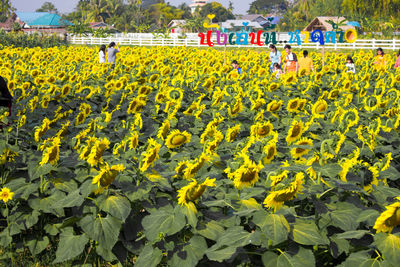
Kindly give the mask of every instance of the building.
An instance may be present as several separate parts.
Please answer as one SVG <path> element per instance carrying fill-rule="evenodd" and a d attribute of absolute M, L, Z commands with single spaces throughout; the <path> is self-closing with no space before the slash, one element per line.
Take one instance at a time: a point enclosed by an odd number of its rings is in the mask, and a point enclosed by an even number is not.
<path fill-rule="evenodd" d="M 67 31 L 66 28 L 73 24 L 68 21 L 63 19 L 57 14 L 45 12 L 15 12 L 16 16 L 16 22 L 22 25 L 22 30 L 28 33 L 35 32 L 64 35 Z"/>
<path fill-rule="evenodd" d="M 236 14 L 235 19 L 240 20 L 248 20 L 252 22 L 257 22 L 261 24 L 262 23 L 265 21 L 267 21 L 266 17 L 262 16 L 264 15 L 256 14 L 249 14 L 245 15 L 237 15 Z"/>
<path fill-rule="evenodd" d="M 168 23 L 168 28 L 172 29 L 171 30 L 171 33 L 180 33 L 185 32 L 185 28 L 186 22 L 185 20 L 171 20 L 169 24 Z"/>
<path fill-rule="evenodd" d="M 348 21 L 343 17 L 315 17 L 304 29 L 304 31 L 308 31 L 311 32 L 315 30 L 320 30 L 324 32 L 327 31 L 332 31 L 333 29 L 332 25 L 327 21 L 332 21 L 336 23 L 342 22 L 343 21 L 345 25 Z M 356 28 L 354 26 L 346 25 L 343 26 L 339 26 L 341 30 L 345 31 L 349 29 L 354 29 Z"/>
<path fill-rule="evenodd" d="M 191 0 L 194 2 L 188 6 L 191 8 L 191 12 L 194 13 L 197 8 L 202 9 L 200 8 L 207 4 L 208 0 Z"/>
<path fill-rule="evenodd" d="M 263 30 L 263 26 L 259 23 L 255 21 L 245 20 L 228 20 L 226 21 L 221 23 L 221 27 L 223 30 L 234 31 L 239 31 L 243 29 L 245 27 L 247 31 L 248 29 L 251 31 Z"/>

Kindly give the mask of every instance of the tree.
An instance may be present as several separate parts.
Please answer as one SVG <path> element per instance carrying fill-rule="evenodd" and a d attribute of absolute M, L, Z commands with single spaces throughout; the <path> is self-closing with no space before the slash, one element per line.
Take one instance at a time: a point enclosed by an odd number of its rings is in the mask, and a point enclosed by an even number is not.
<path fill-rule="evenodd" d="M 3 22 L 8 18 L 15 9 L 12 7 L 11 2 L 10 0 L 0 0 L 1 5 L 0 6 L 0 21 Z"/>
<path fill-rule="evenodd" d="M 280 13 L 285 11 L 288 9 L 287 2 L 284 0 L 255 0 L 250 4 L 250 8 L 247 12 L 249 13 L 247 14 L 267 14 L 273 12 L 275 12 Z"/>
<path fill-rule="evenodd" d="M 165 3 L 157 3 L 159 4 L 152 5 L 147 11 L 149 15 L 153 20 L 153 21 L 159 28 L 166 27 L 171 20 L 176 19 L 181 19 L 184 13 L 185 12 L 175 7 Z"/>
<path fill-rule="evenodd" d="M 185 3 L 181 3 L 183 4 L 180 4 L 177 8 L 185 12 L 183 14 L 182 16 L 182 19 L 188 19 L 193 17 L 192 15 L 191 8 Z"/>
<path fill-rule="evenodd" d="M 37 11 L 35 12 L 45 12 L 54 13 L 58 13 L 58 11 L 56 7 L 55 7 L 53 3 L 49 2 L 44 2 L 40 8 L 35 10 Z"/>
<path fill-rule="evenodd" d="M 203 6 L 200 11 L 200 16 L 204 18 L 208 15 L 210 14 L 214 14 L 215 16 L 213 20 L 213 22 L 221 22 L 225 21 L 229 19 L 233 19 L 235 18 L 233 14 L 219 3 L 217 2 L 212 2 Z"/>

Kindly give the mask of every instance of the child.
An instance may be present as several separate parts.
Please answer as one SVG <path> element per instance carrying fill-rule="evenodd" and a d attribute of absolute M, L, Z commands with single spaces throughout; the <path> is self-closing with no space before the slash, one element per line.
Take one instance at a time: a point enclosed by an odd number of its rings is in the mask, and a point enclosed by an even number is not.
<path fill-rule="evenodd" d="M 233 59 L 232 64 L 233 69 L 236 69 L 238 73 L 239 74 L 243 73 L 242 72 L 241 68 L 239 66 L 237 61 L 235 59 L 234 61 Z"/>
<path fill-rule="evenodd" d="M 312 70 L 314 73 L 314 68 L 312 59 L 309 57 L 308 56 L 308 52 L 309 51 L 305 50 L 303 52 L 303 58 L 300 58 L 298 62 L 299 67 L 300 71 L 303 69 L 305 69 L 305 74 L 309 76 Z"/>
<path fill-rule="evenodd" d="M 282 71 L 280 65 L 278 63 L 274 63 L 272 71 L 272 73 L 275 73 L 275 78 L 278 79 L 279 79 L 282 73 Z"/>
<path fill-rule="evenodd" d="M 298 68 L 298 63 L 296 53 L 295 55 L 292 51 L 291 53 L 291 46 L 286 44 L 284 48 L 286 52 L 285 64 L 284 69 L 284 73 L 289 72 L 296 72 L 297 74 Z"/>
<path fill-rule="evenodd" d="M 347 59 L 346 64 L 347 70 L 347 72 L 355 73 L 356 72 L 355 67 L 354 61 L 353 60 L 351 56 L 348 56 Z"/>
<path fill-rule="evenodd" d="M 375 66 L 377 70 L 384 70 L 386 66 L 386 61 L 384 55 L 383 49 L 382 48 L 378 48 L 377 51 L 377 56 L 375 58 L 375 62 L 373 63 Z"/>
<path fill-rule="evenodd" d="M 99 50 L 99 63 L 105 63 L 105 54 L 106 50 L 105 52 L 106 47 L 105 45 L 101 45 L 100 49 Z"/>

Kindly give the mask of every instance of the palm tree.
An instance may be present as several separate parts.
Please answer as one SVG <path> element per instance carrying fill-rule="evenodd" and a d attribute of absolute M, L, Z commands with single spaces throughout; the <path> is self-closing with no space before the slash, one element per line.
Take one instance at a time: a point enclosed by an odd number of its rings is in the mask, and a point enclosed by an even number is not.
<path fill-rule="evenodd" d="M 301 12 L 304 12 L 305 15 L 307 20 L 310 18 L 310 7 L 314 4 L 314 0 L 298 0 L 295 5 L 297 7 L 298 7 Z"/>
<path fill-rule="evenodd" d="M 104 0 L 89 0 L 86 6 L 87 9 L 84 10 L 83 15 L 84 13 L 86 18 L 85 22 L 93 22 L 98 21 L 105 22 L 104 14 L 107 10 L 107 2 Z"/>

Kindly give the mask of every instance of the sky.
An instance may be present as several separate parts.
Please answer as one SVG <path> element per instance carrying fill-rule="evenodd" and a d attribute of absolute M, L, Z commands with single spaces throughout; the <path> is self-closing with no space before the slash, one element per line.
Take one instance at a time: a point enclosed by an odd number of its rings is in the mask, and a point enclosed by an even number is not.
<path fill-rule="evenodd" d="M 12 5 L 19 11 L 24 12 L 32 12 L 41 7 L 42 4 L 47 1 L 53 3 L 59 11 L 61 13 L 67 13 L 71 12 L 75 8 L 77 3 L 80 0 L 11 0 Z M 250 4 L 253 0 L 230 0 L 233 4 L 234 8 L 233 13 L 236 14 L 246 14 Z M 176 6 L 182 3 L 186 3 L 189 4 L 193 2 L 190 0 L 167 0 L 164 2 L 168 2 L 171 4 Z M 229 5 L 229 0 L 210 0 L 219 2 L 226 7 L 230 6 Z"/>

